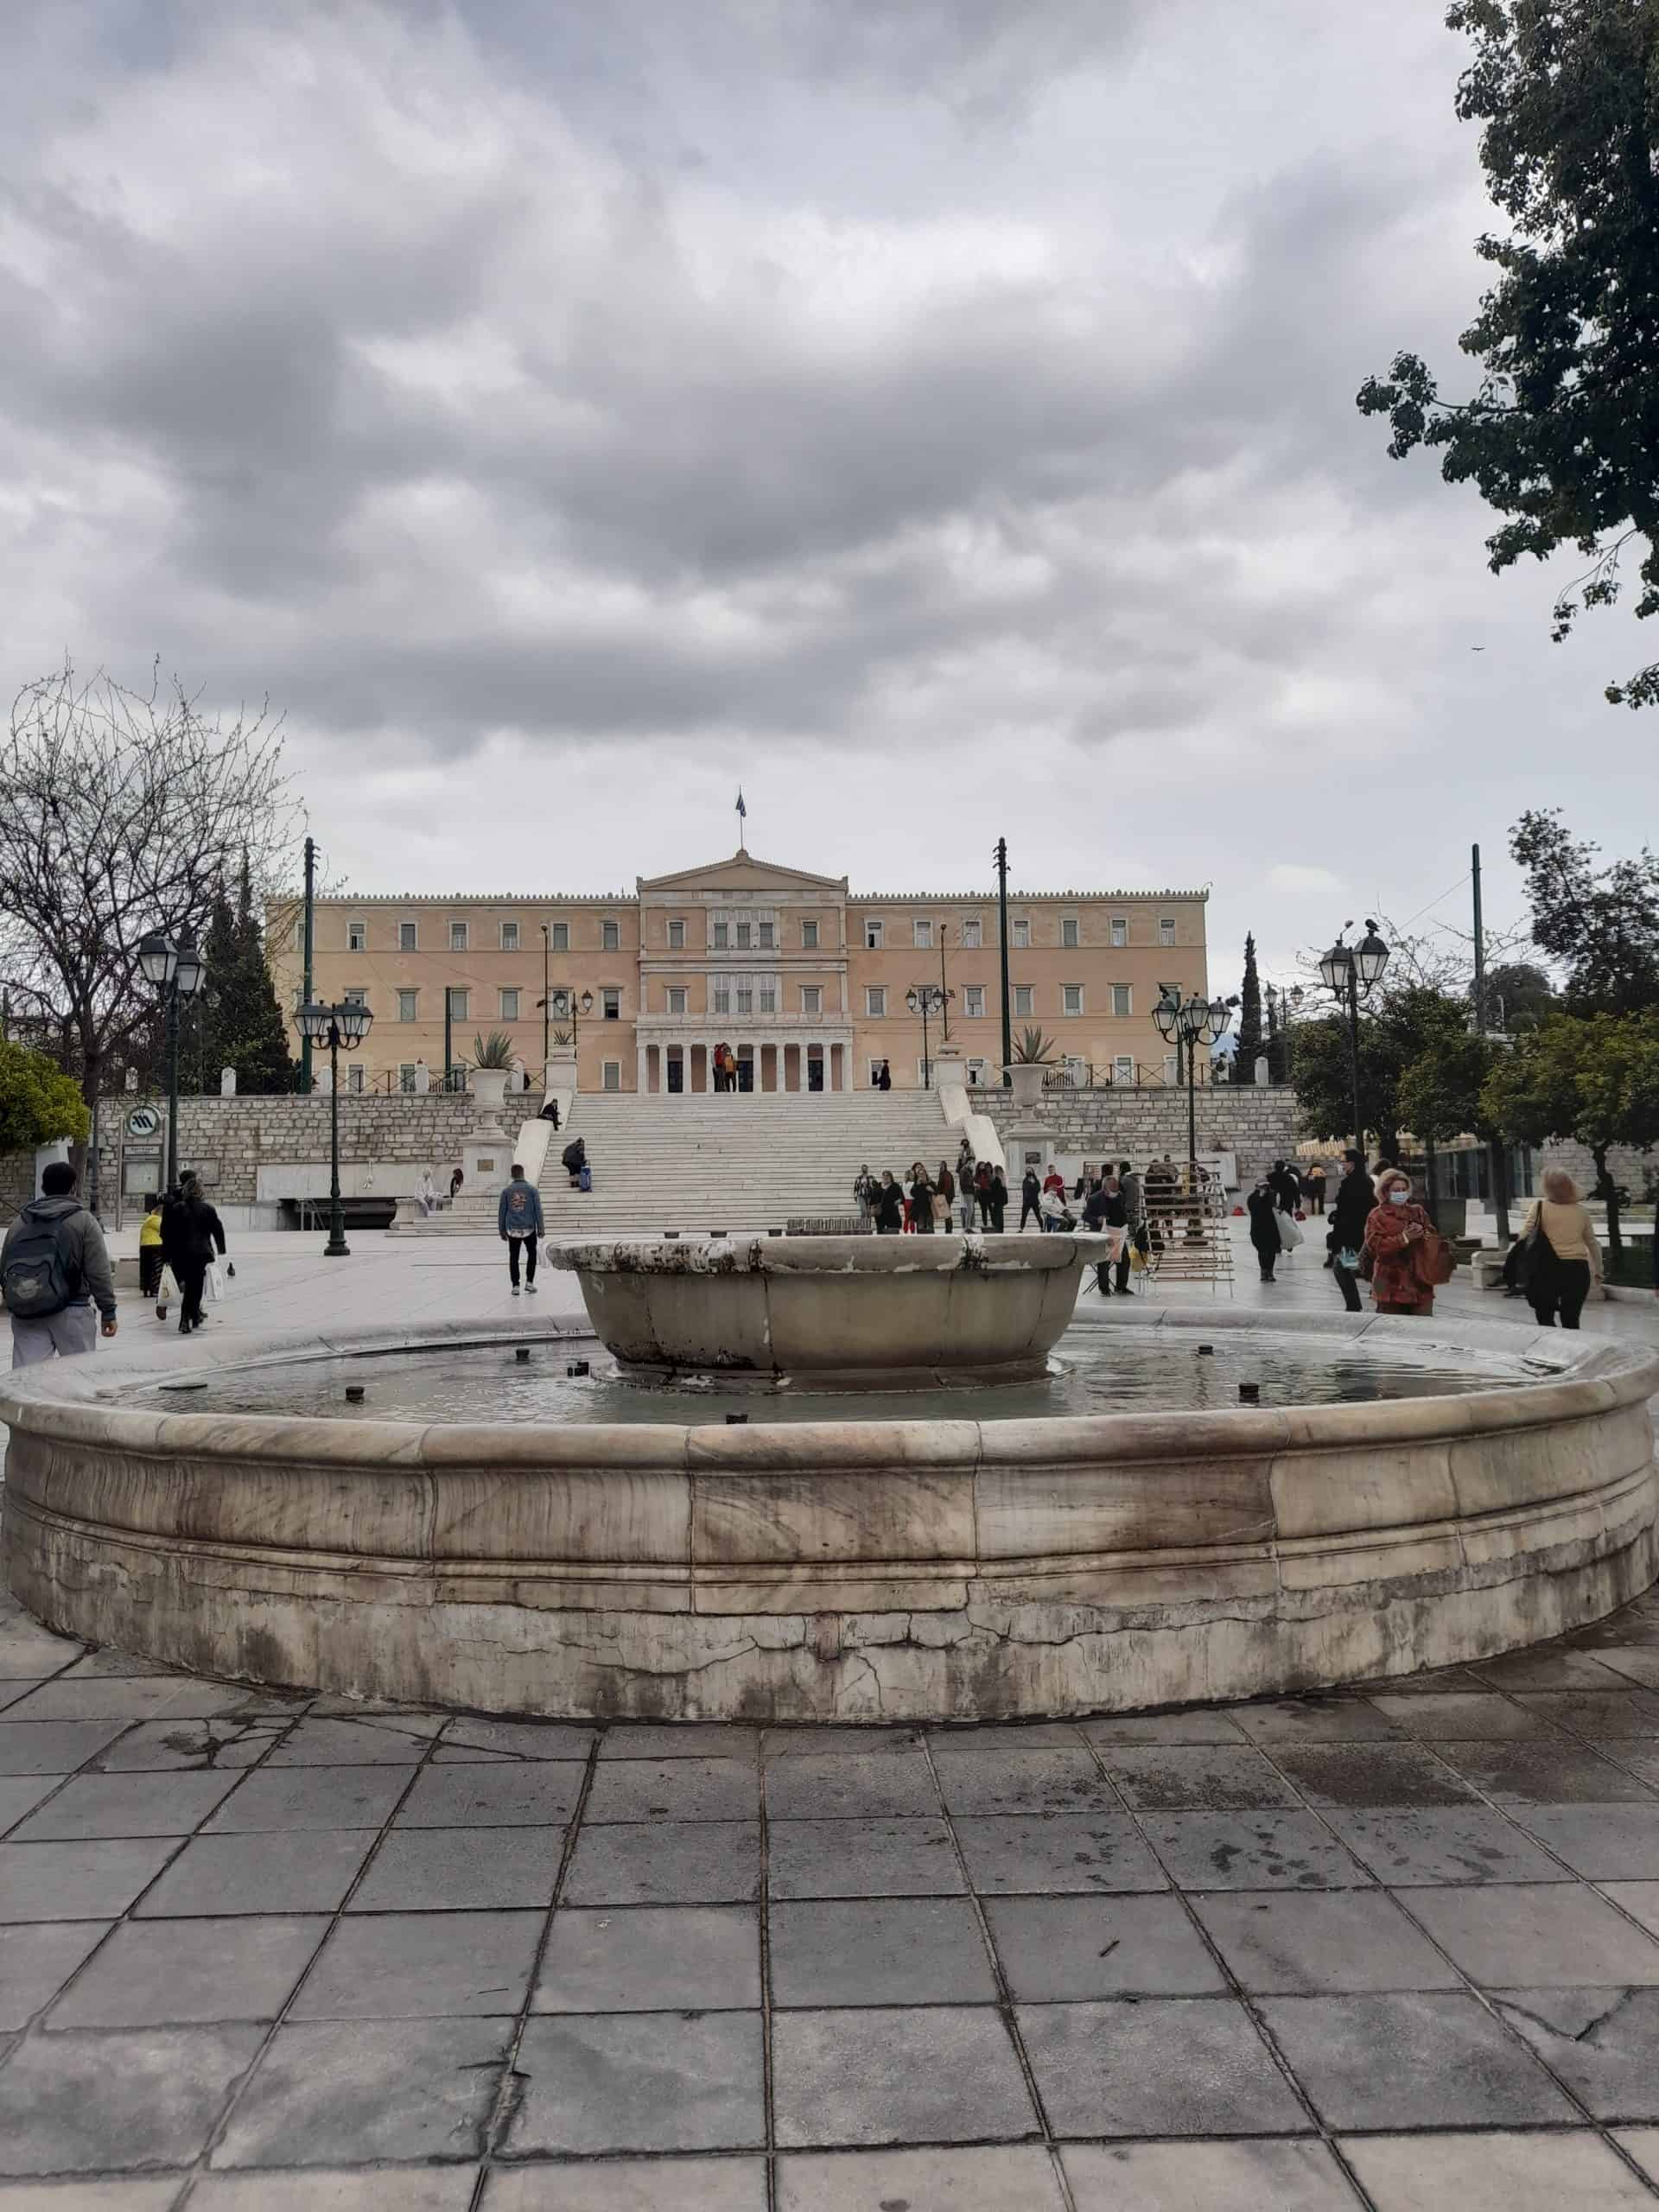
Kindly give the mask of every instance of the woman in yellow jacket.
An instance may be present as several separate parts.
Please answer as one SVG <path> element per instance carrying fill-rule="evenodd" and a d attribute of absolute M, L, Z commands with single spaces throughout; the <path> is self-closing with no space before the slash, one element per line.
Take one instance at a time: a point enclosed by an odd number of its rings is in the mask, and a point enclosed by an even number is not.
<path fill-rule="evenodd" d="M 1591 1218 L 1571 1177 L 1560 1168 L 1544 1173 L 1542 1196 L 1535 1202 L 1522 1230 L 1526 1252 L 1526 1292 L 1540 1326 L 1554 1326 L 1558 1313 L 1561 1328 L 1576 1331 L 1592 1283 L 1601 1279 L 1601 1253 Z"/>
<path fill-rule="evenodd" d="M 150 1193 L 146 1196 L 146 1215 L 139 1231 L 140 1294 L 146 1299 L 156 1294 L 160 1284 L 162 1264 L 162 1206 L 159 1194 Z"/>

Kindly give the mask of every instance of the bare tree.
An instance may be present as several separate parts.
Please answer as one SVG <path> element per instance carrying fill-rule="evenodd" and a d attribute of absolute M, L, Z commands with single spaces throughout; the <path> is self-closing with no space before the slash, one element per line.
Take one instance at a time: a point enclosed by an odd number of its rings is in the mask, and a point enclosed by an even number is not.
<path fill-rule="evenodd" d="M 138 944 L 150 929 L 206 931 L 216 893 L 236 880 L 245 853 L 257 887 L 283 873 L 300 814 L 283 760 L 278 722 L 264 706 L 229 721 L 201 713 L 197 697 L 156 678 L 148 696 L 126 690 L 101 671 L 83 682 L 67 660 L 61 670 L 28 685 L 16 696 L 0 761 L 0 974 L 16 1014 L 36 1020 L 94 1106 L 109 1057 L 155 1018 L 154 994 L 137 971 Z"/>

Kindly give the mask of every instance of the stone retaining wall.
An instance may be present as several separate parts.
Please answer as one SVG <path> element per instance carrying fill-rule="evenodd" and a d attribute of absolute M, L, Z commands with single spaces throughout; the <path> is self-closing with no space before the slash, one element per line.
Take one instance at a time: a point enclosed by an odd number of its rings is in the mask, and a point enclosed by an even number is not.
<path fill-rule="evenodd" d="M 330 1101 L 325 1095 L 181 1098 L 179 1108 L 179 1156 L 182 1164 L 196 1168 L 217 1204 L 244 1205 L 255 1201 L 257 1171 L 262 1165 L 327 1162 L 330 1147 Z M 462 1142 L 480 1113 L 477 1100 L 465 1094 L 340 1095 L 340 1161 L 409 1165 L 412 1191 L 423 1166 L 440 1171 L 460 1164 Z M 106 1101 L 101 1116 L 100 1185 L 111 1205 L 118 1183 L 118 1148 L 128 1115 L 137 1104 L 156 1104 L 165 1116 L 165 1102 L 124 1096 Z"/>
<path fill-rule="evenodd" d="M 1185 1090 L 1170 1087 L 1125 1087 L 1049 1091 L 1036 1108 L 1020 1109 L 1006 1090 L 977 1089 L 971 1096 L 976 1108 L 988 1114 L 1003 1136 L 1016 1125 L 1039 1122 L 1050 1132 L 1058 1152 L 1132 1160 L 1138 1168 L 1165 1151 L 1182 1159 L 1187 1145 L 1187 1105 Z M 1297 1097 L 1293 1087 L 1202 1086 L 1197 1092 L 1197 1135 L 1199 1152 L 1229 1152 L 1236 1155 L 1240 1177 L 1246 1184 L 1276 1159 L 1292 1155 L 1297 1141 Z"/>

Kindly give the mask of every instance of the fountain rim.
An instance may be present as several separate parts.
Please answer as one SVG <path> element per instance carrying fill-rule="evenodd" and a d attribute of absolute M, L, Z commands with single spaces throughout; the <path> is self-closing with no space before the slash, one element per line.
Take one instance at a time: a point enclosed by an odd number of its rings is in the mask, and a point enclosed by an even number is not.
<path fill-rule="evenodd" d="M 1382 1446 L 1463 1440 L 1481 1433 L 1541 1427 L 1646 1401 L 1659 1390 L 1659 1352 L 1583 1332 L 1568 1351 L 1562 1333 L 1477 1319 L 1433 1322 L 1374 1314 L 1284 1313 L 1264 1330 L 1257 1314 L 1185 1306 L 1077 1315 L 1090 1329 L 1227 1334 L 1239 1332 L 1446 1343 L 1459 1350 L 1503 1351 L 1518 1360 L 1546 1351 L 1561 1363 L 1552 1373 L 1484 1391 L 1349 1404 L 1015 1417 L 991 1421 L 931 1416 L 728 1427 L 721 1423 L 545 1423 L 437 1422 L 321 1414 L 251 1414 L 133 1406 L 130 1396 L 277 1367 L 403 1352 L 592 1342 L 592 1328 L 479 1321 L 279 1333 L 242 1357 L 206 1355 L 164 1370 L 110 1358 L 58 1361 L 0 1376 L 0 1421 L 38 1436 L 119 1447 L 137 1453 L 431 1469 L 495 1462 L 507 1467 L 648 1469 L 879 1465 L 957 1465 L 991 1458 L 1038 1463 L 1166 1460 L 1182 1450 L 1253 1458 L 1338 1445 Z"/>

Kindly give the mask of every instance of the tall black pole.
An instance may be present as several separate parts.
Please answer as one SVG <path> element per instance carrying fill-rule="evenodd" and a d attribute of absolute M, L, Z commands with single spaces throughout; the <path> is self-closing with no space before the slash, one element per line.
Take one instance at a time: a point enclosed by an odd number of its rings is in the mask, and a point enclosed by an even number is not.
<path fill-rule="evenodd" d="M 931 1088 L 931 1073 L 928 1019 L 929 998 L 925 986 L 920 995 L 920 1007 L 924 1033 L 924 1089 Z"/>
<path fill-rule="evenodd" d="M 942 921 L 940 925 L 940 938 L 939 942 L 941 979 L 939 989 L 942 1011 L 942 1044 L 949 1041 L 949 993 L 946 984 L 945 955 L 947 927 Z"/>
<path fill-rule="evenodd" d="M 1185 1042 L 1187 1069 L 1187 1086 L 1189 1134 L 1189 1159 L 1192 1190 L 1196 1193 L 1198 1185 L 1197 1171 L 1195 1100 L 1196 1072 L 1196 1039 L 1187 1036 Z"/>
<path fill-rule="evenodd" d="M 1478 843 L 1471 846 L 1471 872 L 1474 967 L 1473 994 L 1476 1033 L 1484 1039 L 1486 1033 L 1485 970 L 1480 849 Z M 1495 1136 L 1488 1144 L 1495 1231 L 1499 1243 L 1508 1243 L 1510 1234 L 1508 1208 L 1508 1160 L 1503 1138 Z"/>
<path fill-rule="evenodd" d="M 304 877 L 302 924 L 302 1004 L 311 1004 L 314 988 L 315 886 L 315 841 L 308 834 L 304 842 Z M 302 1032 L 299 1087 L 302 1095 L 310 1096 L 313 1084 L 312 1041 L 308 1033 Z"/>
<path fill-rule="evenodd" d="M 1357 960 L 1351 955 L 1348 968 L 1348 1013 L 1352 1111 L 1354 1119 L 1356 1147 L 1363 1154 L 1364 1149 L 1362 1120 L 1359 1044 L 1358 974 Z"/>
<path fill-rule="evenodd" d="M 452 991 L 447 984 L 444 988 L 444 1090 L 447 1094 L 451 1088 L 452 1050 Z"/>
<path fill-rule="evenodd" d="M 1007 906 L 1007 849 L 1006 837 L 999 837 L 995 852 L 998 872 L 1001 957 L 1001 1029 L 1004 1085 L 1012 1083 L 1007 1071 L 1012 1058 L 1011 1003 L 1009 976 Z"/>
<path fill-rule="evenodd" d="M 540 925 L 543 941 L 543 988 L 542 997 L 543 1041 L 543 1090 L 548 1082 L 547 1071 L 550 1055 L 550 971 L 549 965 L 550 940 L 549 925 L 544 923 Z"/>
<path fill-rule="evenodd" d="M 349 1256 L 349 1248 L 345 1240 L 339 1166 L 339 1115 L 338 1052 L 340 1036 L 337 1024 L 331 1020 L 328 1038 L 331 1076 L 330 1094 L 331 1111 L 331 1232 L 325 1248 L 325 1256 Z"/>
<path fill-rule="evenodd" d="M 168 984 L 167 1037 L 168 1081 L 168 1137 L 165 1166 L 167 1185 L 171 1186 L 177 1179 L 180 1003 L 176 982 Z"/>

